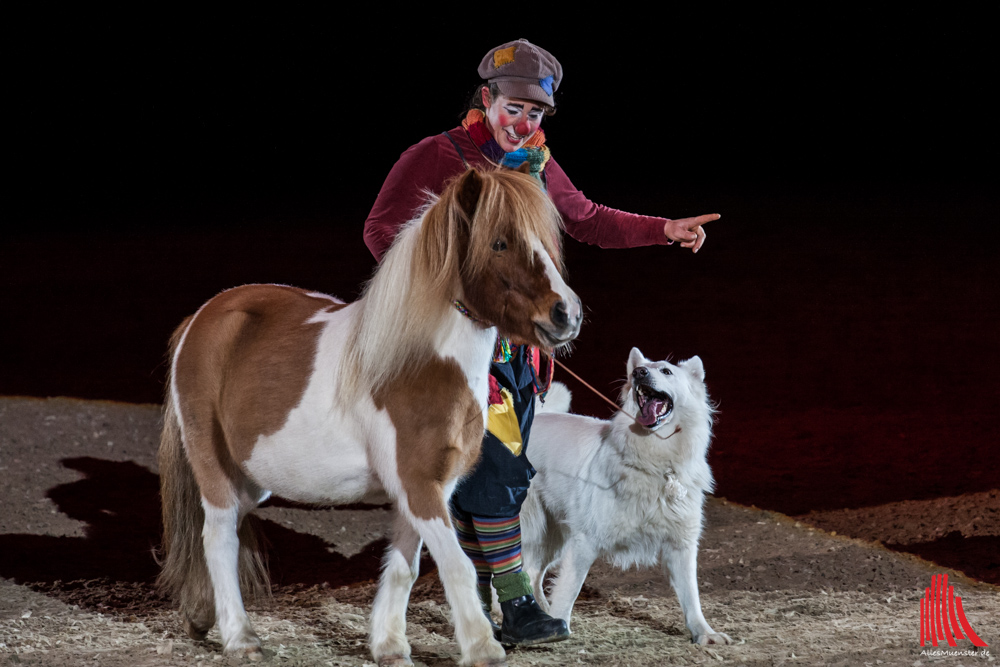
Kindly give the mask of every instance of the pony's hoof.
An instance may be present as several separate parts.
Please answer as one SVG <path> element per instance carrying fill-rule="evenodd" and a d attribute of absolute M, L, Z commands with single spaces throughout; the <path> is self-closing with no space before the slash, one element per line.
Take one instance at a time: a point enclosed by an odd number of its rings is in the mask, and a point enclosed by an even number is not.
<path fill-rule="evenodd" d="M 709 632 L 704 634 L 699 635 L 693 638 L 693 643 L 703 646 L 712 645 L 719 645 L 732 644 L 733 642 L 732 638 L 728 635 L 724 633 Z"/>
<path fill-rule="evenodd" d="M 459 664 L 463 666 L 480 667 L 504 667 L 507 665 L 506 658 L 506 653 L 502 645 L 491 637 L 479 644 L 466 654 L 471 656 L 468 658 L 463 657 Z"/>
<path fill-rule="evenodd" d="M 224 654 L 236 656 L 253 661 L 258 661 L 263 659 L 264 655 L 259 637 L 251 631 L 238 638 L 227 643 L 224 649 Z"/>
<path fill-rule="evenodd" d="M 255 647 L 233 648 L 228 648 L 223 651 L 227 655 L 237 657 L 252 661 L 258 661 L 263 660 L 265 656 L 261 647 L 259 646 L 253 646 Z"/>
<path fill-rule="evenodd" d="M 201 641 L 205 639 L 208 631 L 200 628 L 188 622 L 184 622 L 184 627 L 185 631 L 189 638 L 196 641 Z"/>
<path fill-rule="evenodd" d="M 413 664 L 409 656 L 400 654 L 396 654 L 392 655 L 387 655 L 378 658 L 377 663 L 379 667 L 402 667 L 414 665 Z"/>
<path fill-rule="evenodd" d="M 183 616 L 183 626 L 188 636 L 192 639 L 198 641 L 204 640 L 212 624 L 211 623 L 206 626 L 204 623 L 200 623 L 193 620 L 185 614 Z"/>

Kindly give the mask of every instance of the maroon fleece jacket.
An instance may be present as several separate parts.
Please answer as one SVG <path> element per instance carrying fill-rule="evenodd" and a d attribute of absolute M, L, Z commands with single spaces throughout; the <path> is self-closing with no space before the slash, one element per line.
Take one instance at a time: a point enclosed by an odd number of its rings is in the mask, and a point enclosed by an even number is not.
<path fill-rule="evenodd" d="M 466 170 L 452 142 L 441 133 L 424 139 L 405 151 L 390 172 L 365 223 L 364 238 L 367 246 L 379 262 L 390 246 L 400 227 L 414 217 L 416 212 L 426 203 L 428 191 L 439 195 L 448 179 Z M 563 219 L 565 231 L 575 239 L 604 248 L 625 248 L 669 243 L 663 231 L 666 219 L 629 213 L 595 204 L 576 189 L 554 158 L 550 158 L 545 169 L 547 191 Z M 460 126 L 448 132 L 460 147 L 470 165 L 485 168 L 491 165 Z"/>

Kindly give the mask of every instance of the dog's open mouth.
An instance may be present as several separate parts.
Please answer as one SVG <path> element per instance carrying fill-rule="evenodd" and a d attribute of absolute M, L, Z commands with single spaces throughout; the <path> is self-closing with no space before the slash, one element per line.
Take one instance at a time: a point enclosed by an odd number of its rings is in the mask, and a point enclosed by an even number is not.
<path fill-rule="evenodd" d="M 635 421 L 648 428 L 652 428 L 661 424 L 671 413 L 674 406 L 672 398 L 668 394 L 653 389 L 647 386 L 637 385 L 634 390 L 639 410 Z"/>

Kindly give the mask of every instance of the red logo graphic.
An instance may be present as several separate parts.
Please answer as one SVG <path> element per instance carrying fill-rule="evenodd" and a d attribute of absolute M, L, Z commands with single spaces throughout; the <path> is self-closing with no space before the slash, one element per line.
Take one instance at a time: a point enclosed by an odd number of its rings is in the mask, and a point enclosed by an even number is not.
<path fill-rule="evenodd" d="M 938 646 L 938 640 L 947 641 L 949 646 L 956 646 L 956 639 L 963 639 L 963 633 L 977 647 L 989 646 L 974 632 L 965 615 L 962 604 L 962 598 L 954 595 L 954 587 L 947 584 L 948 574 L 932 575 L 931 587 L 925 589 L 925 596 L 921 599 L 920 614 L 920 645 L 924 646 L 926 641 L 930 641 L 934 646 Z"/>

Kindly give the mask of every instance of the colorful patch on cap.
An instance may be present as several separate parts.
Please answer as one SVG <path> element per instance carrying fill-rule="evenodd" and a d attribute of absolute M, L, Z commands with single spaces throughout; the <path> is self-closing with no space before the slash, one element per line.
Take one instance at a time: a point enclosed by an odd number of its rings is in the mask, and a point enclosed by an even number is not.
<path fill-rule="evenodd" d="M 554 79 L 552 75 L 551 75 L 539 80 L 539 84 L 546 94 L 550 96 L 553 94 L 553 88 L 552 88 Z"/>
<path fill-rule="evenodd" d="M 512 46 L 507 48 L 497 50 L 494 54 L 493 61 L 494 59 L 494 67 L 497 69 L 506 64 L 514 62 L 514 53 L 516 49 L 516 46 Z"/>

